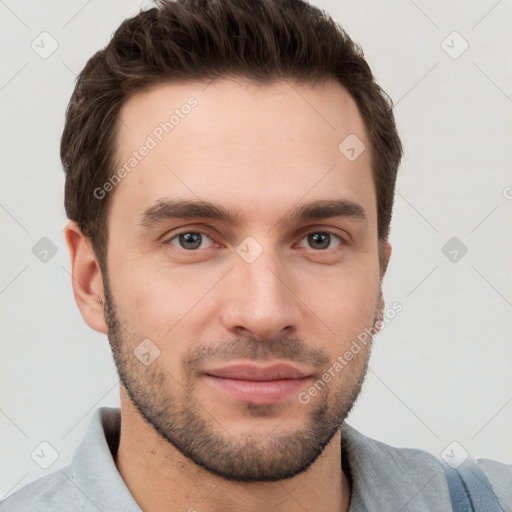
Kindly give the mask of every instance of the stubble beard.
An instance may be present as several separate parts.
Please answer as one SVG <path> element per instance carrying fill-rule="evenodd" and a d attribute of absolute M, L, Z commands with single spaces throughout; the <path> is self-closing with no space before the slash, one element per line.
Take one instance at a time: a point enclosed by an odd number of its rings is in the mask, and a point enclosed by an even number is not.
<path fill-rule="evenodd" d="M 267 482 L 288 479 L 307 470 L 319 457 L 341 427 L 359 396 L 367 371 L 372 341 L 351 361 L 359 363 L 345 366 L 340 374 L 333 378 L 330 385 L 323 388 L 323 398 L 315 405 L 309 404 L 310 411 L 305 426 L 294 430 L 264 434 L 248 431 L 236 438 L 218 423 L 195 397 L 194 380 L 188 375 L 181 383 L 163 367 L 159 358 L 146 367 L 135 356 L 133 351 L 144 338 L 126 329 L 127 322 L 118 316 L 107 280 L 104 278 L 105 301 L 104 306 L 105 318 L 109 328 L 109 341 L 120 380 L 131 400 L 133 406 L 150 426 L 187 458 L 214 475 L 236 482 Z M 259 417 L 273 416 L 275 409 L 273 405 L 244 404 L 248 416 Z M 289 359 L 297 359 L 297 345 L 284 340 L 265 346 L 282 356 L 284 351 L 295 352 Z M 254 341 L 251 347 L 251 354 L 261 351 L 261 342 Z"/>

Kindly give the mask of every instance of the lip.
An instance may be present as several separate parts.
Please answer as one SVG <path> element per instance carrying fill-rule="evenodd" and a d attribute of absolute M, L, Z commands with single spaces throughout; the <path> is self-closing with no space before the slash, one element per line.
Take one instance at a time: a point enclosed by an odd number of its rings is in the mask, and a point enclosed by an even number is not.
<path fill-rule="evenodd" d="M 203 376 L 206 381 L 217 390 L 221 391 L 240 401 L 261 405 L 281 402 L 292 394 L 297 394 L 313 376 L 289 364 L 276 364 L 264 367 L 247 364 L 238 364 L 206 371 Z"/>
<path fill-rule="evenodd" d="M 268 381 L 288 379 L 300 379 L 309 375 L 294 366 L 287 364 L 279 363 L 264 367 L 248 364 L 240 364 L 232 365 L 206 371 L 207 375 L 223 378 L 251 381 Z"/>

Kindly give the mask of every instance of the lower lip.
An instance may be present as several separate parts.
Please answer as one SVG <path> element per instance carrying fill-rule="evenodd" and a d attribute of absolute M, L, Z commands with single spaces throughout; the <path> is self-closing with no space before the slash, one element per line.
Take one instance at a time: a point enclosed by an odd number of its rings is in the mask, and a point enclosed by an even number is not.
<path fill-rule="evenodd" d="M 306 377 L 298 379 L 285 379 L 269 381 L 251 381 L 217 377 L 209 375 L 205 375 L 205 377 L 210 384 L 223 391 L 242 401 L 260 405 L 277 403 L 282 401 L 291 395 L 299 393 L 310 379 Z"/>

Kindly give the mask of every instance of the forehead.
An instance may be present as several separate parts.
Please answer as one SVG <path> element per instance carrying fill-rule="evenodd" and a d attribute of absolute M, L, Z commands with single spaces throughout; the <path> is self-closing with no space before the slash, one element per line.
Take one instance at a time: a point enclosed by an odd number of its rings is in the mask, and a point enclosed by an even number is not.
<path fill-rule="evenodd" d="M 308 139 L 312 145 L 323 140 L 328 132 L 336 140 L 346 132 L 355 133 L 362 139 L 366 139 L 366 131 L 356 103 L 344 87 L 332 80 L 313 85 L 309 84 L 299 85 L 286 79 L 268 84 L 256 84 L 246 79 L 232 79 L 224 78 L 206 82 L 190 82 L 162 83 L 130 97 L 119 112 L 120 130 L 119 137 L 121 145 L 135 147 L 140 141 L 141 132 L 152 136 L 159 142 L 168 142 L 181 134 L 197 134 L 196 142 L 204 146 L 214 141 L 235 143 L 239 141 L 248 142 L 247 135 L 251 135 L 253 144 L 264 141 L 282 128 L 286 128 L 286 132 L 280 132 L 281 138 Z"/>
<path fill-rule="evenodd" d="M 164 197 L 195 199 L 226 204 L 242 211 L 248 206 L 262 220 L 297 204 L 302 199 L 346 199 L 361 202 L 369 217 L 375 216 L 375 199 L 371 168 L 370 146 L 365 127 L 355 102 L 343 87 L 332 81 L 313 86 L 284 81 L 263 85 L 232 79 L 218 79 L 208 83 L 194 82 L 161 84 L 131 97 L 120 111 L 116 170 L 124 169 L 123 176 L 115 186 L 112 210 L 121 207 L 124 215 L 139 215 Z"/>

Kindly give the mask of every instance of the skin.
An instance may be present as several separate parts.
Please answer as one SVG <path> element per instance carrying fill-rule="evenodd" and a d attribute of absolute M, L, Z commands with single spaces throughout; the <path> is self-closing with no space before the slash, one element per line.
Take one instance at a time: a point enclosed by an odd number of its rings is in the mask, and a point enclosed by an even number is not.
<path fill-rule="evenodd" d="M 210 83 L 162 84 L 130 98 L 122 108 L 117 158 L 121 166 L 169 114 L 193 96 L 199 103 L 111 192 L 107 261 L 108 276 L 101 270 L 89 240 L 72 221 L 65 230 L 71 257 L 74 294 L 84 320 L 92 328 L 108 335 L 121 380 L 121 439 L 115 462 L 124 480 L 141 509 L 153 512 L 173 510 L 221 511 L 302 510 L 348 511 L 351 491 L 341 466 L 340 427 L 357 397 L 367 369 L 370 342 L 305 405 L 293 394 L 276 403 L 259 405 L 234 398 L 210 385 L 201 371 L 233 362 L 251 361 L 262 366 L 278 361 L 291 363 L 310 375 L 300 390 L 307 391 L 366 328 L 373 326 L 384 305 L 380 286 L 391 252 L 390 243 L 383 244 L 383 261 L 378 258 L 376 195 L 372 178 L 370 143 L 357 106 L 346 90 L 332 80 L 312 87 L 282 81 L 263 86 L 236 79 L 219 79 Z M 233 225 L 209 218 L 165 219 L 148 227 L 141 224 L 142 213 L 163 198 L 202 200 L 226 207 L 239 214 L 239 222 Z M 353 201 L 364 210 L 365 219 L 344 216 L 287 223 L 282 219 L 297 205 L 328 199 Z M 355 161 L 349 161 L 337 147 L 350 134 L 355 134 L 367 147 Z M 263 252 L 250 264 L 235 250 L 250 235 Z M 134 356 L 134 350 L 147 338 L 160 354 L 147 366 Z M 177 233 L 204 233 L 199 247 L 190 251 Z M 332 231 L 324 246 L 307 235 Z"/>

